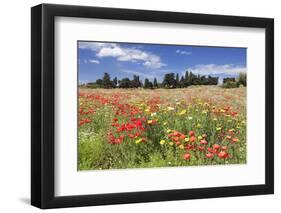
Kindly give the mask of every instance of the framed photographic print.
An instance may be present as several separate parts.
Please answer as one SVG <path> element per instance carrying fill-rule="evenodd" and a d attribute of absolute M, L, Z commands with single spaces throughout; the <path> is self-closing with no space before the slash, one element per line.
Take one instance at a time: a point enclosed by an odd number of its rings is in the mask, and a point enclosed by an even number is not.
<path fill-rule="evenodd" d="M 260 18 L 154 11 L 43 4 L 31 8 L 31 29 L 32 49 L 31 77 L 32 108 L 31 173 L 31 204 L 40 208 L 51 208 L 145 202 L 267 194 L 273 194 L 274 188 L 274 20 L 269 18 Z"/>

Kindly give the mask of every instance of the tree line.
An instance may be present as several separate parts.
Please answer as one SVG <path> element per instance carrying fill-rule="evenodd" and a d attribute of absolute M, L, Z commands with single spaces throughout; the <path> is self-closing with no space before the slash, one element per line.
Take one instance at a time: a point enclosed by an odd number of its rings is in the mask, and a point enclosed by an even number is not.
<path fill-rule="evenodd" d="M 245 86 L 246 88 L 247 84 L 247 77 L 246 73 L 239 73 L 239 77 L 237 78 L 224 78 L 223 81 L 222 87 L 227 88 L 236 88 L 240 86 L 241 85 Z"/>
<path fill-rule="evenodd" d="M 205 76 L 186 71 L 184 75 L 180 77 L 178 73 L 177 74 L 173 73 L 169 73 L 165 74 L 162 82 L 158 82 L 156 77 L 151 81 L 146 77 L 143 82 L 138 75 L 133 75 L 132 79 L 127 78 L 123 78 L 119 80 L 115 77 L 111 80 L 109 73 L 105 72 L 102 79 L 98 79 L 94 82 L 90 82 L 86 84 L 81 85 L 90 88 L 104 88 L 108 89 L 113 88 L 142 88 L 146 89 L 165 88 L 171 88 L 169 89 L 178 88 L 185 88 L 194 85 L 218 85 L 218 77 L 213 77 L 209 75 Z M 224 84 L 232 84 L 233 80 L 234 82 L 238 81 L 234 78 L 226 78 L 222 80 Z M 239 82 L 246 86 L 246 75 L 243 75 L 240 81 L 240 74 L 239 77 Z"/>

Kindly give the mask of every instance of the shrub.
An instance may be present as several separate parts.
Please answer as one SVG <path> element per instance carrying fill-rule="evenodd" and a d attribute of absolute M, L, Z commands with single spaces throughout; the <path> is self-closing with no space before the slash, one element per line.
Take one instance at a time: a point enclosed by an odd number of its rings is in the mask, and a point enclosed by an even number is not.
<path fill-rule="evenodd" d="M 222 88 L 235 88 L 239 87 L 240 83 L 239 85 L 239 82 L 235 81 L 228 81 L 222 85 Z"/>

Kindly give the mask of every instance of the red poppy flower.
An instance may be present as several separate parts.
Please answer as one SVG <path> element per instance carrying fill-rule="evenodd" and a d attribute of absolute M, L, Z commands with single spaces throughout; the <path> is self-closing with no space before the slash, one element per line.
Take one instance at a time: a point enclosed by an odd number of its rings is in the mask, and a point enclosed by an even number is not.
<path fill-rule="evenodd" d="M 214 148 L 215 150 L 220 148 L 220 145 L 216 144 L 214 144 L 213 146 L 213 150 Z"/>
<path fill-rule="evenodd" d="M 135 122 L 136 127 L 142 127 L 142 123 L 140 119 L 139 119 L 136 121 Z"/>
<path fill-rule="evenodd" d="M 129 134 L 127 135 L 131 138 L 134 138 L 136 136 L 133 134 Z"/>
<path fill-rule="evenodd" d="M 200 151 L 204 151 L 205 149 L 205 147 L 203 146 L 199 146 L 198 149 Z"/>
<path fill-rule="evenodd" d="M 181 134 L 180 139 L 183 140 L 187 137 L 183 134 Z"/>
<path fill-rule="evenodd" d="M 194 131 L 189 131 L 189 135 L 190 137 L 194 136 Z"/>
<path fill-rule="evenodd" d="M 232 141 L 232 143 L 235 143 L 239 141 L 239 139 L 237 138 L 233 138 Z"/>
<path fill-rule="evenodd" d="M 211 153 L 215 153 L 215 150 L 211 149 L 213 148 L 208 147 L 207 150 Z"/>
<path fill-rule="evenodd" d="M 234 130 L 233 129 L 229 129 L 228 132 L 233 135 L 234 134 L 235 134 Z"/>
<path fill-rule="evenodd" d="M 179 141 L 179 137 L 173 137 L 172 140 L 176 142 Z"/>
<path fill-rule="evenodd" d="M 221 150 L 226 150 L 227 148 L 227 146 L 223 146 L 222 145 Z"/>
<path fill-rule="evenodd" d="M 185 153 L 183 157 L 184 160 L 189 160 L 191 156 L 189 153 Z"/>
<path fill-rule="evenodd" d="M 87 118 L 83 121 L 85 121 L 85 123 L 90 123 L 91 121 L 91 120 Z"/>
<path fill-rule="evenodd" d="M 194 148 L 195 147 L 189 144 L 185 147 L 186 150 L 190 150 Z"/>
<path fill-rule="evenodd" d="M 195 136 L 191 136 L 189 140 L 191 142 L 195 142 L 196 140 Z"/>
<path fill-rule="evenodd" d="M 176 143 L 177 146 L 180 146 L 181 144 L 178 140 Z"/>
<path fill-rule="evenodd" d="M 206 156 L 207 158 L 212 159 L 214 156 L 215 155 L 211 153 L 207 153 Z"/>
<path fill-rule="evenodd" d="M 174 133 L 170 133 L 169 135 L 168 133 L 168 137 L 170 137 L 174 136 Z"/>
<path fill-rule="evenodd" d="M 234 118 L 235 117 L 239 114 L 236 112 L 231 112 L 231 114 Z"/>
<path fill-rule="evenodd" d="M 175 131 L 171 134 L 174 136 L 180 137 L 179 136 L 182 134 L 177 131 Z"/>
<path fill-rule="evenodd" d="M 121 144 L 122 142 L 123 141 L 119 138 L 115 138 L 114 143 L 117 144 Z"/>
<path fill-rule="evenodd" d="M 222 159 L 224 159 L 228 157 L 228 153 L 224 151 L 220 151 L 218 154 L 218 157 Z"/>
<path fill-rule="evenodd" d="M 209 143 L 204 139 L 200 141 L 200 144 L 205 145 Z"/>

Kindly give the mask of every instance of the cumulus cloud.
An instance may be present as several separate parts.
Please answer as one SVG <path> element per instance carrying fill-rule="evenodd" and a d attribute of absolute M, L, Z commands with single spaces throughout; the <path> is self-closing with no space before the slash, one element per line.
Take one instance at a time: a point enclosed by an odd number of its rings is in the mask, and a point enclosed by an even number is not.
<path fill-rule="evenodd" d="M 191 52 L 190 52 L 182 50 L 177 49 L 176 52 L 176 53 L 184 55 L 190 55 L 193 53 Z"/>
<path fill-rule="evenodd" d="M 90 63 L 99 64 L 100 64 L 100 61 L 99 60 L 91 59 L 87 61 Z"/>
<path fill-rule="evenodd" d="M 108 43 L 86 42 L 80 42 L 79 44 L 79 48 L 84 49 L 89 49 L 96 52 L 96 56 L 100 58 L 105 57 L 113 57 L 120 61 L 138 62 L 142 63 L 145 67 L 155 69 L 160 68 L 164 66 L 166 66 L 166 64 L 162 63 L 161 59 L 158 55 L 135 48 L 124 47 L 118 44 L 114 43 Z"/>
<path fill-rule="evenodd" d="M 231 64 L 218 65 L 216 64 L 201 64 L 187 69 L 195 74 L 208 75 L 219 75 L 223 74 L 236 75 L 240 73 L 246 73 L 247 70 L 246 67 L 242 66 L 238 66 Z"/>

